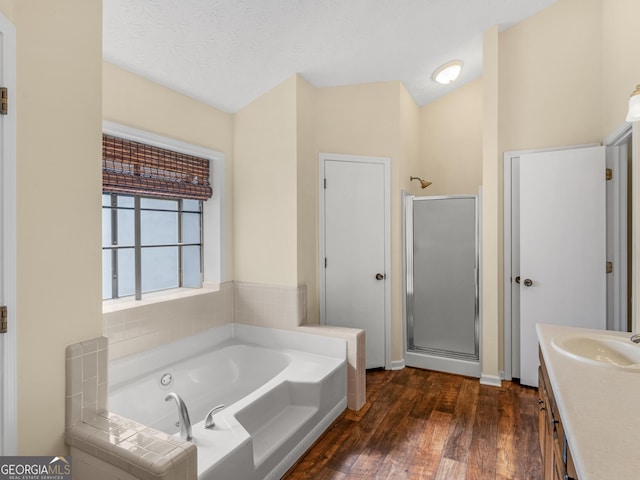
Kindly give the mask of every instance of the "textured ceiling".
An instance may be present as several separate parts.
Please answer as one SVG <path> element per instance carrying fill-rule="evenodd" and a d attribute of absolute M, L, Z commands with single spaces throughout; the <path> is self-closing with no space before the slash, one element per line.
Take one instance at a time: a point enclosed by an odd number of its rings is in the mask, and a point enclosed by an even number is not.
<path fill-rule="evenodd" d="M 312 86 L 323 87 L 393 80 L 401 80 L 419 107 L 482 75 L 482 31 L 496 24 L 505 28 L 552 4 L 555 0 L 160 0 L 103 0 L 103 51 L 105 60 L 161 84 L 228 112 L 235 112 L 295 73 L 300 73 Z M 441 86 L 431 80 L 431 74 L 438 66 L 452 59 L 462 59 L 464 67 L 459 81 L 450 86 Z"/>

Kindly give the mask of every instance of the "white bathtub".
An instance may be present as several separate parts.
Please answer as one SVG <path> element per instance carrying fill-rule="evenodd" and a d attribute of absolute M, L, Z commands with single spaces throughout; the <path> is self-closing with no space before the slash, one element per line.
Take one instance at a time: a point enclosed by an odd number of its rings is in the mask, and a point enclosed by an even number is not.
<path fill-rule="evenodd" d="M 279 479 L 346 407 L 346 341 L 307 334 L 232 324 L 146 352 L 111 362 L 109 368 L 109 410 L 171 434 L 179 435 L 176 402 L 164 402 L 169 391 L 179 394 L 187 406 L 192 423 L 193 442 L 198 448 L 198 479 Z M 227 407 L 214 415 L 215 428 L 204 429 L 204 417 L 210 409 L 223 403 Z M 171 375 L 171 383 L 163 386 L 161 379 L 168 380 Z"/>

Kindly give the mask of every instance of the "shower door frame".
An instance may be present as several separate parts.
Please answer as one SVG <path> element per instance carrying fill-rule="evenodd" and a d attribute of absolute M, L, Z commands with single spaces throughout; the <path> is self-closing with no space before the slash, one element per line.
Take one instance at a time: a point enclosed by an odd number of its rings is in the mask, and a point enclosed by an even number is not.
<path fill-rule="evenodd" d="M 480 277 L 481 279 L 481 237 L 480 233 L 481 225 L 481 194 L 472 194 L 418 197 L 402 191 L 403 213 L 402 217 L 403 225 L 403 312 L 404 347 L 405 361 L 407 366 L 430 369 L 480 378 L 481 374 L 482 344 L 480 337 L 482 330 Z M 418 349 L 408 343 L 413 334 L 413 205 L 415 200 L 420 198 L 432 200 L 457 199 L 474 199 L 475 221 L 475 309 L 474 317 L 475 343 L 475 354 L 473 359 L 463 358 L 457 358 L 453 355 L 437 355 L 427 349 Z"/>

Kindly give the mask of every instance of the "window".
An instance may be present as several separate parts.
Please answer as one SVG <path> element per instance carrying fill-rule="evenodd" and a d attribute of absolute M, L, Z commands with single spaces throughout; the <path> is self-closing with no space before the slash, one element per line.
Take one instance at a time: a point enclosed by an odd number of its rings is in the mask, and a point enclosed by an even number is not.
<path fill-rule="evenodd" d="M 110 193 L 103 193 L 102 207 L 103 289 L 103 300 L 134 295 L 139 299 L 142 293 L 181 287 L 199 288 L 202 284 L 202 201 L 189 199 L 174 200 Z"/>
<path fill-rule="evenodd" d="M 143 293 L 183 287 L 198 288 L 202 286 L 204 278 L 203 258 L 205 229 L 202 221 L 207 211 L 203 203 L 213 195 L 210 180 L 209 159 L 165 148 L 164 143 L 152 138 L 153 145 L 130 139 L 104 134 L 102 162 L 103 191 L 102 202 L 103 299 L 112 299 L 130 296 L 140 299 Z M 220 202 L 216 199 L 214 211 Z M 209 215 L 215 218 L 210 207 Z"/>

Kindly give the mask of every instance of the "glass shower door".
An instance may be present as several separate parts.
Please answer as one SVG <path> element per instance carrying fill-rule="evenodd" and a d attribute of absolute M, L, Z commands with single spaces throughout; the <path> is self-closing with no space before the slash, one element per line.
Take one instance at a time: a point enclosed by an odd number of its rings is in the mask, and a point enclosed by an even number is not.
<path fill-rule="evenodd" d="M 477 196 L 462 196 L 430 197 L 410 197 L 405 221 L 407 242 L 406 249 L 407 364 L 421 367 L 479 376 L 478 279 L 478 247 Z"/>

